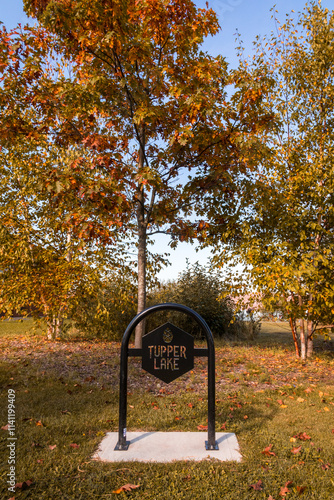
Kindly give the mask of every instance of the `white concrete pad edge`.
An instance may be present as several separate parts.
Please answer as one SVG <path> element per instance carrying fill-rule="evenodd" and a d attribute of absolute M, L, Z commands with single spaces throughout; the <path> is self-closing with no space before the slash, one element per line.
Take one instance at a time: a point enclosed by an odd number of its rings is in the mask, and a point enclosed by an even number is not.
<path fill-rule="evenodd" d="M 189 460 L 196 461 L 212 459 L 216 459 L 222 461 L 241 461 L 242 457 L 240 453 L 237 437 L 234 433 L 222 432 L 216 433 L 216 441 L 218 442 L 219 450 L 205 450 L 205 443 L 207 436 L 207 432 L 128 432 L 126 438 L 130 445 L 127 451 L 114 451 L 118 440 L 118 432 L 111 432 L 106 434 L 98 449 L 92 458 L 96 460 L 107 462 L 122 462 L 126 461 L 153 462 L 167 463 L 168 462 Z"/>

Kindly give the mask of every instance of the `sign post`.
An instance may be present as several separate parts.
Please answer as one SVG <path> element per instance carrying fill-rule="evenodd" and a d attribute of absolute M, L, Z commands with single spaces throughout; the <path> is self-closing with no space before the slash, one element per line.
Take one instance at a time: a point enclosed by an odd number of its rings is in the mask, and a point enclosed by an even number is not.
<path fill-rule="evenodd" d="M 215 438 L 215 357 L 213 336 L 207 324 L 199 314 L 186 306 L 172 303 L 166 303 L 153 306 L 139 313 L 129 324 L 123 336 L 121 351 L 120 376 L 119 421 L 118 441 L 114 450 L 127 450 L 130 443 L 126 441 L 127 393 L 128 356 L 142 357 L 142 368 L 164 382 L 169 383 L 190 370 L 194 367 L 194 357 L 208 357 L 208 439 L 205 443 L 206 450 L 218 450 L 218 445 Z M 128 348 L 129 341 L 131 334 L 139 322 L 149 315 L 162 310 L 174 310 L 185 313 L 193 318 L 203 330 L 207 343 L 207 348 L 195 348 L 193 336 L 185 332 L 171 323 L 167 323 L 143 336 L 141 349 Z"/>

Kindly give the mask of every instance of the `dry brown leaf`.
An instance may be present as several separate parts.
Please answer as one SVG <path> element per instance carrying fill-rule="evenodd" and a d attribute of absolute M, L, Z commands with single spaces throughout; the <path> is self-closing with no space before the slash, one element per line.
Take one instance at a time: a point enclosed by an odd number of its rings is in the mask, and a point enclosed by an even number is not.
<path fill-rule="evenodd" d="M 304 486 L 297 486 L 296 488 L 299 495 L 300 495 L 305 491 L 306 487 Z"/>
<path fill-rule="evenodd" d="M 33 481 L 29 480 L 25 481 L 21 482 L 23 483 L 17 483 L 15 484 L 15 488 L 21 489 L 24 490 L 31 486 L 33 483 Z"/>
<path fill-rule="evenodd" d="M 129 483 L 122 486 L 116 490 L 115 490 L 111 493 L 115 493 L 117 494 L 121 493 L 125 491 L 125 492 L 129 492 L 134 489 L 136 489 L 140 487 L 140 485 L 136 485 L 130 484 Z"/>
<path fill-rule="evenodd" d="M 81 446 L 75 443 L 71 443 L 70 446 L 70 447 L 74 448 L 78 448 Z"/>
<path fill-rule="evenodd" d="M 260 479 L 257 483 L 253 484 L 252 483 L 249 487 L 250 489 L 252 488 L 257 491 L 262 491 L 263 489 L 263 483 Z"/>

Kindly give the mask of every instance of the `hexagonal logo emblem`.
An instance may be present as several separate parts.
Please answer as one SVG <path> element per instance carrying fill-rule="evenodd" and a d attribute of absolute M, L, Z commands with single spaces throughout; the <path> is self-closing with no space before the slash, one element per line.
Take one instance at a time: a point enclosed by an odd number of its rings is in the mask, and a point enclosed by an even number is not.
<path fill-rule="evenodd" d="M 142 368 L 164 382 L 169 383 L 182 375 L 186 373 L 194 367 L 194 340 L 193 336 L 185 332 L 171 323 L 167 323 L 163 325 L 143 336 L 142 341 Z"/>

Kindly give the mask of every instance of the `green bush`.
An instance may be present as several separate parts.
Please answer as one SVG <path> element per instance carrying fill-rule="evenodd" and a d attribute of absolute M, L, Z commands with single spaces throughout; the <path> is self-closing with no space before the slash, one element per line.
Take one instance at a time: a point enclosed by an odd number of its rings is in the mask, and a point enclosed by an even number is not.
<path fill-rule="evenodd" d="M 105 281 L 96 287 L 95 292 L 85 296 L 81 300 L 72 318 L 75 328 L 88 337 L 97 338 L 107 338 L 111 340 L 120 340 L 122 337 L 126 328 L 131 320 L 136 315 L 137 289 L 127 274 L 120 273 Z"/>
<path fill-rule="evenodd" d="M 223 337 L 254 338 L 257 332 L 255 325 L 251 321 L 239 320 L 235 320 L 234 306 L 233 302 L 228 298 L 222 298 L 224 294 L 224 285 L 218 276 L 197 263 L 192 266 L 188 266 L 186 270 L 180 274 L 177 280 L 162 285 L 151 293 L 148 301 L 148 305 L 152 305 L 167 302 L 173 302 L 188 306 L 202 316 L 208 325 L 215 337 Z M 180 328 L 197 337 L 202 337 L 202 333 L 200 328 L 195 321 L 184 313 L 172 312 L 162 312 L 148 318 L 147 330 L 151 330 L 163 322 L 167 320 L 171 322 Z"/>

